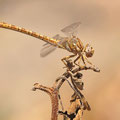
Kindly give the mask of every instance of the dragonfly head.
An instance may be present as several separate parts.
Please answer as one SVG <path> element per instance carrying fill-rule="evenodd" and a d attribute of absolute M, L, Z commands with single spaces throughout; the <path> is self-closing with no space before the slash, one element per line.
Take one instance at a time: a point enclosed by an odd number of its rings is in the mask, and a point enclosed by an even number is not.
<path fill-rule="evenodd" d="M 92 57 L 94 53 L 94 51 L 93 47 L 91 47 L 88 43 L 85 49 L 85 50 L 86 57 Z"/>

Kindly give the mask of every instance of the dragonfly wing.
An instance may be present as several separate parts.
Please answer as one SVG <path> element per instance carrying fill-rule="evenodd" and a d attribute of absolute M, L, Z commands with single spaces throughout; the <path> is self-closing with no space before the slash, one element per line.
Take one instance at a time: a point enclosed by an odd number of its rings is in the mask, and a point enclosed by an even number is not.
<path fill-rule="evenodd" d="M 44 57 L 51 53 L 55 50 L 56 50 L 57 47 L 52 45 L 53 44 L 47 43 L 46 42 L 43 46 L 43 47 L 40 52 L 40 56 L 43 57 Z M 55 39 L 60 40 L 64 37 L 62 37 L 58 34 L 53 37 Z"/>
<path fill-rule="evenodd" d="M 46 56 L 52 52 L 56 49 L 56 47 L 50 44 L 46 45 L 45 46 L 41 51 L 40 54 L 41 57 L 45 57 Z"/>
<path fill-rule="evenodd" d="M 81 23 L 82 22 L 78 22 L 74 23 L 66 27 L 61 30 L 63 33 L 70 37 L 72 36 L 76 36 L 75 35 L 77 32 L 77 30 L 79 26 Z"/>

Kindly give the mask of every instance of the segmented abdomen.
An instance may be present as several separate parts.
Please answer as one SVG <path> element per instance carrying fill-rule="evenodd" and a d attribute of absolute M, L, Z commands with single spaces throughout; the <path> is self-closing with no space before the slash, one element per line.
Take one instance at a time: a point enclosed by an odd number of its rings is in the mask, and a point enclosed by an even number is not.
<path fill-rule="evenodd" d="M 59 40 L 58 40 L 51 38 L 48 37 L 37 33 L 23 28 L 15 26 L 15 25 L 8 24 L 4 22 L 0 22 L 0 27 L 3 28 L 9 29 L 12 30 L 26 34 L 34 37 L 40 39 L 53 45 L 56 46 L 61 47 L 59 46 L 58 45 Z"/>

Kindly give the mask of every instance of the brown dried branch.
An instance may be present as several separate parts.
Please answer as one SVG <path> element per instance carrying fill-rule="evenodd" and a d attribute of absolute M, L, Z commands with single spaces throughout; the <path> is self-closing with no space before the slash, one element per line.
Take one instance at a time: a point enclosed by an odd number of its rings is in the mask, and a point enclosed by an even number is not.
<path fill-rule="evenodd" d="M 81 90 L 83 90 L 84 83 L 81 81 L 79 80 L 82 78 L 82 74 L 78 71 L 85 70 L 92 70 L 96 72 L 100 72 L 100 70 L 98 68 L 90 67 L 83 66 L 75 68 L 76 67 L 71 60 L 67 60 L 69 61 L 66 61 L 66 67 L 67 69 L 65 73 L 61 76 L 57 78 L 53 86 L 54 87 L 48 87 L 37 84 L 39 83 L 34 84 L 34 86 L 33 90 L 39 89 L 45 92 L 50 96 L 52 105 L 52 109 L 51 120 L 57 120 L 58 118 L 58 113 L 62 115 L 63 115 L 63 120 L 69 120 L 67 119 L 74 120 L 81 120 L 81 119 L 83 115 L 83 111 L 87 109 L 89 111 L 91 110 L 90 106 L 86 100 L 84 96 L 81 92 Z M 59 92 L 59 91 L 61 87 L 66 80 L 72 89 L 73 89 L 74 93 L 71 97 L 70 104 L 69 108 L 64 113 L 64 109 Z M 62 107 L 62 111 L 58 111 L 59 102 L 59 100 Z M 69 78 L 70 80 L 70 81 L 68 80 Z"/>
<path fill-rule="evenodd" d="M 81 83 L 78 81 L 80 75 L 81 77 L 81 73 L 76 73 L 75 75 L 73 74 L 69 71 L 66 71 L 68 72 L 64 74 L 55 81 L 57 82 L 61 79 L 62 82 L 63 80 L 62 85 L 64 81 L 67 81 L 70 86 L 78 97 L 82 102 L 84 105 L 84 106 L 87 110 L 91 110 L 91 109 L 88 103 L 85 99 L 84 95 L 79 91 L 82 90 L 83 90 L 83 84 L 79 84 Z M 68 81 L 69 76 L 71 79 L 71 83 Z M 70 84 L 72 83 L 72 85 Z"/>
<path fill-rule="evenodd" d="M 78 86 L 79 84 L 78 85 L 74 82 L 78 80 L 78 77 L 77 79 L 73 77 L 72 73 L 69 72 L 71 79 L 71 81 L 76 91 L 75 93 L 79 98 L 82 102 L 86 110 L 87 109 L 89 112 L 91 109 L 88 103 L 85 99 L 84 95 L 82 94 L 78 88 L 78 87 L 81 88 L 83 87 L 80 87 Z M 77 74 L 79 74 L 78 72 Z M 84 89 L 80 89 L 82 90 Z M 75 76 L 76 76 L 76 75 L 75 74 Z"/>
<path fill-rule="evenodd" d="M 57 89 L 54 87 L 48 87 L 40 85 L 37 83 L 35 83 L 34 86 L 33 90 L 35 91 L 37 89 L 41 90 L 45 92 L 49 95 L 51 99 L 52 109 L 51 120 L 57 120 L 58 118 L 58 105 L 59 107 L 58 98 L 58 89 Z"/>
<path fill-rule="evenodd" d="M 68 107 L 67 111 L 63 112 L 64 111 L 59 111 L 59 115 L 60 114 L 65 116 L 65 119 L 63 120 L 70 120 L 68 119 L 73 120 L 80 120 L 81 119 L 83 115 L 83 111 L 84 109 L 79 98 L 75 98 L 74 100 L 71 96 L 70 104 L 69 109 Z"/>
<path fill-rule="evenodd" d="M 80 66 L 82 67 L 75 68 L 73 71 L 72 69 L 72 73 L 75 73 L 82 70 L 93 70 L 95 72 L 100 72 L 100 70 L 101 69 L 97 68 L 90 66 L 91 67 L 84 66 Z"/>
<path fill-rule="evenodd" d="M 82 78 L 82 74 L 80 73 L 79 72 L 79 71 L 84 70 L 90 69 L 96 71 L 94 72 L 99 72 L 99 70 L 91 67 L 86 67 L 84 66 L 80 68 L 81 67 L 77 68 L 76 67 L 73 71 L 73 63 L 70 61 L 66 61 L 68 66 L 67 67 L 67 72 L 65 73 L 55 81 L 58 82 L 61 78 L 61 82 L 63 80 L 68 82 L 70 86 L 74 91 L 74 96 L 73 94 L 70 101 L 70 105 L 68 109 L 66 110 L 68 111 L 62 112 L 64 111 L 59 111 L 59 115 L 60 114 L 64 116 L 64 120 L 69 120 L 67 119 L 74 120 L 72 119 L 77 120 L 81 120 L 81 119 L 83 115 L 83 111 L 87 109 L 89 111 L 91 110 L 90 106 L 86 100 L 84 96 L 81 92 L 80 90 L 83 90 L 83 84 L 84 86 L 83 82 L 79 81 L 81 80 L 78 80 Z M 69 82 L 68 78 L 70 78 L 71 82 L 71 83 Z M 70 84 L 72 83 L 72 85 Z"/>

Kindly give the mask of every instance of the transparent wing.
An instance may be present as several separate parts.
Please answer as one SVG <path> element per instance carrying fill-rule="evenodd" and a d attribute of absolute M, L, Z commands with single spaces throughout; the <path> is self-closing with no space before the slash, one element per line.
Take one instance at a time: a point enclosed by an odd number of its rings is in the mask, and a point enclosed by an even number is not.
<path fill-rule="evenodd" d="M 60 40 L 59 44 L 64 44 L 65 43 L 67 39 L 69 39 L 69 37 L 76 36 L 75 34 L 77 33 L 77 30 L 79 26 L 81 23 L 82 22 L 78 22 L 74 23 L 62 29 L 61 31 L 67 35 L 68 37 L 68 38 L 66 37 L 62 37 L 58 34 L 53 37 L 55 39 Z M 45 57 L 46 56 L 52 52 L 57 48 L 57 46 L 53 46 L 53 45 L 49 43 L 45 43 L 43 46 L 42 51 L 41 49 L 40 55 L 41 57 Z"/>
<path fill-rule="evenodd" d="M 56 49 L 56 47 L 49 44 L 47 45 L 45 46 L 47 47 L 45 47 L 41 50 L 40 55 L 41 57 L 45 57 L 46 56 L 52 52 Z"/>
<path fill-rule="evenodd" d="M 44 57 L 51 53 L 55 50 L 56 50 L 57 47 L 52 45 L 53 44 L 47 43 L 46 42 L 43 46 L 43 47 L 40 52 L 40 56 L 43 57 Z M 64 38 L 62 37 L 58 34 L 53 37 L 53 38 L 58 40 L 62 40 Z"/>
<path fill-rule="evenodd" d="M 70 37 L 72 36 L 76 36 L 78 28 L 81 23 L 82 22 L 77 22 L 75 23 L 74 23 L 66 27 L 61 30 L 64 34 Z"/>

